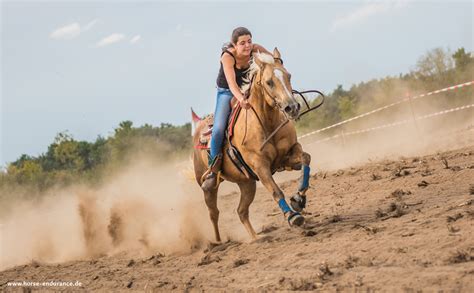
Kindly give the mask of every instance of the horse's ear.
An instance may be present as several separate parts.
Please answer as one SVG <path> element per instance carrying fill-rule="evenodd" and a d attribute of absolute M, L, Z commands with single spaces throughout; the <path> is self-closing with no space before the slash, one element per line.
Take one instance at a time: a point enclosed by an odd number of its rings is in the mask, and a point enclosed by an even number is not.
<path fill-rule="evenodd" d="M 277 59 L 281 59 L 281 55 L 277 48 L 278 47 L 275 47 L 273 53 L 273 57 Z"/>

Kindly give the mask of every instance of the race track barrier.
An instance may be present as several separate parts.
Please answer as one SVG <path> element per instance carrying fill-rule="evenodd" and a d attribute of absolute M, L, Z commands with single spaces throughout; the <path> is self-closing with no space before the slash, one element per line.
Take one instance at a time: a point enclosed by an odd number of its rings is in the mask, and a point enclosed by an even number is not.
<path fill-rule="evenodd" d="M 423 97 L 431 96 L 439 93 L 457 89 L 468 86 L 474 85 L 474 81 L 470 81 L 468 82 L 448 87 L 430 92 L 413 96 L 414 97 L 408 97 L 401 99 L 398 101 L 376 109 L 370 111 L 356 116 L 329 126 L 307 133 L 298 137 L 300 139 L 316 134 L 335 127 L 342 125 L 360 118 L 368 116 L 375 113 L 391 107 L 405 102 Z"/>
<path fill-rule="evenodd" d="M 382 125 L 364 129 L 350 132 L 344 132 L 343 134 L 339 134 L 319 140 L 307 143 L 307 145 L 324 142 L 330 140 L 340 137 L 359 134 L 386 128 L 391 127 L 397 126 L 413 122 L 413 119 L 407 119 L 391 123 Z M 474 103 L 469 105 L 466 105 L 437 112 L 417 117 L 415 117 L 415 121 L 431 118 L 437 116 L 446 114 L 462 110 L 468 109 L 474 107 Z"/>

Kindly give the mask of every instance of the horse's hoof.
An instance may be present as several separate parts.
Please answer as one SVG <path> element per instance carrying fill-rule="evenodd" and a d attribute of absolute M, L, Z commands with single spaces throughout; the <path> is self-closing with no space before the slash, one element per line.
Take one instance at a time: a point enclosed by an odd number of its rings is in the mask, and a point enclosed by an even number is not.
<path fill-rule="evenodd" d="M 290 226 L 301 226 L 304 224 L 305 220 L 303 216 L 300 213 L 296 212 L 290 212 L 290 214 L 288 217 L 288 222 Z"/>
<path fill-rule="evenodd" d="M 301 196 L 300 194 L 296 194 L 290 198 L 290 204 L 293 210 L 299 212 L 300 212 L 305 208 L 306 204 L 306 197 L 305 195 Z"/>

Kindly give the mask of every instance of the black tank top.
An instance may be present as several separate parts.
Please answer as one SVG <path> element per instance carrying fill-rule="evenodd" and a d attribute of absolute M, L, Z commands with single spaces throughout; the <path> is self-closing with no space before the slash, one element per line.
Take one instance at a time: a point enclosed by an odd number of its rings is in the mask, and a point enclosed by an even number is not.
<path fill-rule="evenodd" d="M 249 68 L 249 67 L 241 69 L 238 69 L 236 66 L 237 62 L 235 57 L 234 56 L 230 51 L 226 50 L 222 52 L 221 56 L 221 58 L 224 53 L 228 53 L 229 54 L 233 57 L 234 61 L 234 69 L 236 80 L 237 86 L 241 87 L 243 83 L 243 78 L 247 72 Z M 216 82 L 218 87 L 223 88 L 229 89 L 229 86 L 226 78 L 224 73 L 223 66 L 222 62 L 221 61 L 219 71 Z"/>

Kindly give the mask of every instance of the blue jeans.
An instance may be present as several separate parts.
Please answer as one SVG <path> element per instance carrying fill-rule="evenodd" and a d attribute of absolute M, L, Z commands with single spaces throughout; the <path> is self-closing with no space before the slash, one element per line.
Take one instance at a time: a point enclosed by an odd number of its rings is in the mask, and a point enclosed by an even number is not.
<path fill-rule="evenodd" d="M 221 88 L 217 87 L 217 93 L 216 106 L 214 114 L 214 124 L 212 130 L 211 142 L 210 149 L 210 162 L 212 162 L 217 155 L 222 151 L 223 140 L 228 120 L 231 110 L 230 102 L 233 96 L 230 89 Z"/>

